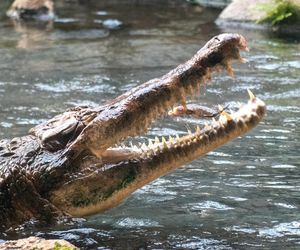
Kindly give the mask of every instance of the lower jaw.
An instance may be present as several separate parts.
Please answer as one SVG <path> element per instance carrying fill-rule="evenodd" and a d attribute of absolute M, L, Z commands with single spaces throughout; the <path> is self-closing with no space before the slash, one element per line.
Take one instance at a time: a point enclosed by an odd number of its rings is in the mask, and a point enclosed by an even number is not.
<path fill-rule="evenodd" d="M 120 203 L 133 192 L 162 176 L 200 157 L 233 139 L 246 133 L 258 124 L 264 116 L 266 110 L 265 105 L 262 101 L 252 96 L 252 99 L 238 111 L 230 115 L 225 113 L 222 114 L 219 120 L 214 122 L 209 126 L 202 129 L 196 129 L 195 132 L 179 138 L 167 140 L 148 146 L 132 159 L 123 160 L 123 161 L 109 165 L 109 169 L 103 171 L 103 175 L 108 174 L 112 179 L 114 177 L 121 185 L 108 197 L 105 200 L 97 201 L 85 207 L 69 207 L 68 212 L 75 216 L 82 216 L 101 212 L 116 206 Z M 122 175 L 120 175 L 120 169 L 122 169 Z M 98 180 L 101 181 L 101 175 Z M 105 169 L 105 165 L 101 167 Z"/>

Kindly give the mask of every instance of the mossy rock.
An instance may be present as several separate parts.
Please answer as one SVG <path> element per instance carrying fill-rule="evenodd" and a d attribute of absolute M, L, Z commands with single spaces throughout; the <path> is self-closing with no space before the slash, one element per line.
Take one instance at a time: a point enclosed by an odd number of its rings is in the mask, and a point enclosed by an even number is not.
<path fill-rule="evenodd" d="M 277 25 L 283 23 L 296 23 L 300 21 L 300 0 L 246 0 L 248 1 L 240 0 L 235 0 L 223 10 L 219 17 L 219 21 L 251 22 L 255 23 L 262 22 L 268 23 L 273 25 Z"/>
<path fill-rule="evenodd" d="M 268 3 L 259 5 L 256 7 L 259 8 L 266 14 L 261 19 L 256 22 L 260 23 L 264 23 L 262 22 L 270 23 L 273 25 L 287 24 L 292 23 L 290 24 L 300 23 L 300 1 L 294 0 L 272 0 Z"/>
<path fill-rule="evenodd" d="M 48 240 L 38 237 L 29 237 L 23 239 L 8 241 L 5 242 L 0 244 L 0 250 L 8 249 L 25 250 L 72 250 L 79 249 L 70 243 L 64 240 Z"/>

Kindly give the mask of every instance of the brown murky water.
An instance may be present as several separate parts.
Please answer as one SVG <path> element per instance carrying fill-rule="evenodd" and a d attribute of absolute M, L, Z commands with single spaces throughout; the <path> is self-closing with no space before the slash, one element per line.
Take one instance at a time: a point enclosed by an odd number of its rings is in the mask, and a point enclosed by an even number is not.
<path fill-rule="evenodd" d="M 252 132 L 199 159 L 143 188 L 132 195 L 122 205 L 105 213 L 92 216 L 77 224 L 44 229 L 21 230 L 16 234 L 1 235 L 2 240 L 24 236 L 35 235 L 51 238 L 63 238 L 84 249 L 300 249 L 300 186 L 299 182 L 300 174 L 300 135 L 299 131 L 300 113 L 300 51 L 299 38 L 279 39 L 271 36 L 262 31 L 241 30 L 237 30 L 248 38 L 251 53 L 243 55 L 250 61 L 245 65 L 236 65 L 236 77 L 234 81 L 224 74 L 215 76 L 210 86 L 190 102 L 211 106 L 217 103 L 234 106 L 247 99 L 246 89 L 249 88 L 268 104 L 268 114 L 264 122 Z M 0 3 L 0 137 L 22 136 L 33 126 L 75 105 L 89 104 L 94 105 L 100 104 L 147 80 L 160 75 L 189 58 L 211 37 L 222 32 L 235 31 L 218 27 L 213 23 L 219 12 L 170 1 L 91 1 L 87 4 L 67 3 L 57 3 L 57 18 L 52 25 L 14 25 L 4 16 L 7 5 L 5 1 Z M 163 118 L 151 128 L 149 136 L 183 133 L 187 126 L 193 126 L 199 122 L 193 119 L 179 119 Z"/>

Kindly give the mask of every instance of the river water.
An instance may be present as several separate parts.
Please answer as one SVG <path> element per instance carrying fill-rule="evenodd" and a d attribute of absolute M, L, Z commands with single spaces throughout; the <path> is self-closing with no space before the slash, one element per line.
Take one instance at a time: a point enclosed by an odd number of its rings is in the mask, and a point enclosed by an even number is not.
<path fill-rule="evenodd" d="M 211 84 L 189 102 L 212 106 L 218 104 L 236 106 L 238 102 L 247 101 L 247 87 L 268 104 L 268 113 L 264 121 L 250 133 L 236 140 L 135 192 L 121 205 L 109 211 L 80 220 L 72 225 L 67 224 L 45 229 L 25 230 L 0 236 L 2 240 L 35 235 L 50 238 L 63 238 L 84 249 L 300 249 L 300 141 L 299 123 L 300 119 L 300 39 L 291 37 L 287 39 L 279 38 L 260 30 L 253 31 L 240 29 L 238 32 L 247 37 L 251 51 L 243 55 L 249 62 L 244 65 L 235 65 L 236 78 L 232 79 L 224 74 L 215 75 Z M 6 1 L 1 1 L 0 30 L 0 138 L 20 136 L 26 134 L 29 128 L 52 117 L 70 107 L 78 105 L 98 105 L 149 79 L 159 76 L 188 59 L 213 36 L 219 33 L 238 31 L 219 27 L 213 23 L 219 11 L 200 8 L 171 1 L 101 1 L 89 1 L 88 5 L 71 2 L 57 4 L 57 18 L 53 25 L 26 25 L 14 24 L 5 17 Z M 166 117 L 153 124 L 148 136 L 182 133 L 199 122 L 193 118 L 173 119 Z"/>

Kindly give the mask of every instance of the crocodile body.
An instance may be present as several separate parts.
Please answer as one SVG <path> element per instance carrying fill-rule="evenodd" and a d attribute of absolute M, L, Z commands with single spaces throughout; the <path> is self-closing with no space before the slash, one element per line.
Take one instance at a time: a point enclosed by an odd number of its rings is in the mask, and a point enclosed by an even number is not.
<path fill-rule="evenodd" d="M 247 132 L 259 123 L 265 112 L 265 106 L 263 102 L 250 93 L 250 100 L 234 113 L 229 114 L 222 110 L 218 121 L 212 120 L 210 124 L 202 128 L 197 127 L 193 132 L 181 137 L 151 140 L 140 147 L 123 147 L 115 146 L 127 138 L 144 134 L 154 120 L 163 115 L 167 114 L 170 109 L 179 102 L 186 108 L 186 97 L 190 96 L 210 79 L 213 72 L 225 69 L 232 75 L 231 60 L 243 61 L 238 50 L 247 50 L 246 40 L 238 34 L 223 34 L 213 38 L 188 61 L 161 77 L 153 79 L 123 94 L 105 105 L 97 107 L 80 107 L 71 109 L 60 115 L 31 129 L 28 135 L 10 140 L 6 139 L 0 141 L 0 223 L 5 228 L 29 221 L 35 221 L 46 225 L 63 216 L 83 216 L 107 210 L 117 205 L 135 190 L 187 163 L 202 156 L 229 141 Z"/>

